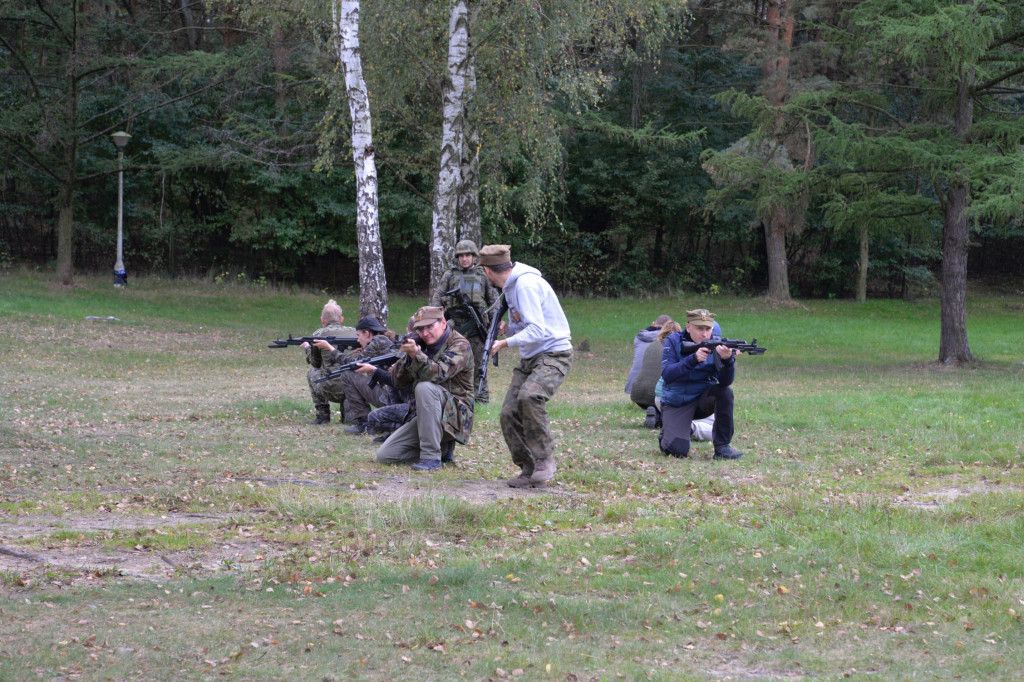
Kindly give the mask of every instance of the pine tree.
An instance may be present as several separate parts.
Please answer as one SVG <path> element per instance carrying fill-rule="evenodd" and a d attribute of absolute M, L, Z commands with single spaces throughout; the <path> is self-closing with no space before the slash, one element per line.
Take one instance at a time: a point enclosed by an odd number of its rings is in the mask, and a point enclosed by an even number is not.
<path fill-rule="evenodd" d="M 866 191 L 849 203 L 848 221 L 858 220 L 849 211 L 865 211 L 866 200 L 874 203 L 871 214 L 942 220 L 941 310 L 939 362 L 959 364 L 971 360 L 966 321 L 967 263 L 971 223 L 996 222 L 1024 213 L 1024 101 L 1024 3 L 1008 0 L 865 0 L 843 14 L 842 30 L 833 39 L 842 48 L 853 77 L 834 92 L 794 105 L 821 115 L 818 140 L 823 152 L 835 160 L 833 178 L 847 184 L 855 177 L 862 177 Z"/>

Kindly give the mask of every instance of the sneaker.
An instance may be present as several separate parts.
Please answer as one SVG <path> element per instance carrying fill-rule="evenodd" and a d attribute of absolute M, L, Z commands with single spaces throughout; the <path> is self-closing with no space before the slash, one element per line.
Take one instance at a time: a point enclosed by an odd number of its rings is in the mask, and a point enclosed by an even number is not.
<path fill-rule="evenodd" d="M 454 453 L 455 441 L 449 441 L 442 451 L 441 462 L 445 464 L 454 464 Z"/>
<path fill-rule="evenodd" d="M 545 458 L 535 461 L 534 466 L 534 470 L 529 480 L 534 484 L 547 482 L 553 478 L 557 470 L 553 455 Z"/>
<path fill-rule="evenodd" d="M 435 471 L 442 468 L 442 464 L 440 460 L 427 460 L 421 459 L 411 466 L 413 471 Z"/>
<path fill-rule="evenodd" d="M 727 445 L 715 447 L 713 458 L 715 460 L 734 460 L 742 458 L 745 454 Z"/>
<path fill-rule="evenodd" d="M 350 434 L 357 435 L 366 433 L 367 427 L 367 422 L 364 420 L 356 423 L 343 430 L 345 433 Z"/>
<path fill-rule="evenodd" d="M 651 406 L 647 408 L 645 421 L 644 423 L 644 427 L 650 429 L 657 428 L 657 420 L 658 416 L 656 407 Z"/>

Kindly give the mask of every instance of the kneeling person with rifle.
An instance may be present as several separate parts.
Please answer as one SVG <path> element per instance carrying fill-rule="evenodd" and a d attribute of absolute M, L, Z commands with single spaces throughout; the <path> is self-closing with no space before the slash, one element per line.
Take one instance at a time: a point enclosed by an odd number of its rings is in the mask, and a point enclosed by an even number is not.
<path fill-rule="evenodd" d="M 386 329 L 374 316 L 368 316 L 359 320 L 356 326 L 356 335 L 360 348 L 346 358 L 351 358 L 351 363 L 343 367 L 338 377 L 338 381 L 344 394 L 346 421 L 351 424 L 344 432 L 350 434 L 361 434 L 366 432 L 368 415 L 373 407 L 379 407 L 385 404 L 384 398 L 386 387 L 372 381 L 370 376 L 359 372 L 358 365 L 393 352 L 393 343 L 386 333 Z M 317 340 L 316 344 L 323 344 L 322 350 L 331 349 L 330 344 Z"/>
<path fill-rule="evenodd" d="M 483 358 L 489 322 L 488 310 L 498 298 L 498 293 L 478 264 L 478 248 L 472 240 L 462 240 L 457 243 L 455 250 L 456 265 L 448 270 L 442 277 L 437 288 L 430 298 L 429 305 L 443 307 L 445 318 L 451 321 L 453 328 L 468 340 L 472 348 L 476 373 L 474 384 L 478 389 L 476 399 L 481 402 L 489 401 L 489 390 L 486 380 L 481 374 L 484 365 Z"/>
<path fill-rule="evenodd" d="M 325 357 L 320 346 L 315 345 L 322 342 L 313 340 L 312 344 L 302 341 L 301 346 L 306 352 L 306 359 L 310 367 L 307 373 L 307 379 L 316 414 L 315 420 L 307 423 L 315 425 L 326 424 L 331 420 L 330 402 L 339 403 L 342 421 L 345 416 L 344 391 L 339 381 L 322 381 L 323 377 L 332 372 L 343 360 L 334 357 L 333 353 Z M 356 337 L 356 330 L 342 324 L 344 320 L 342 308 L 335 300 L 331 299 L 323 307 L 321 317 L 321 327 L 311 336 L 318 337 Z M 335 347 L 327 344 L 331 349 Z"/>
<path fill-rule="evenodd" d="M 392 365 L 391 372 L 394 385 L 397 389 L 411 388 L 414 394 L 409 413 L 415 415 L 389 436 L 378 450 L 376 457 L 378 462 L 395 464 L 413 462 L 413 469 L 419 471 L 434 471 L 442 467 L 442 451 L 457 442 L 465 444 L 469 441 L 474 417 L 474 362 L 471 348 L 467 339 L 449 326 L 440 307 L 425 306 L 417 311 L 413 326 L 420 339 L 406 338 L 398 349 L 405 355 Z"/>
<path fill-rule="evenodd" d="M 662 452 L 680 458 L 688 456 L 691 442 L 691 424 L 694 419 L 702 419 L 714 413 L 715 418 L 712 436 L 715 460 L 732 460 L 741 458 L 744 454 L 730 446 L 734 431 L 732 383 L 735 377 L 735 356 L 745 350 L 755 354 L 765 351 L 754 344 L 716 338 L 712 335 L 716 316 L 705 309 L 688 310 L 685 330 L 670 335 L 665 341 L 662 357 L 663 394 L 661 399 L 663 427 L 659 437 L 659 445 Z"/>

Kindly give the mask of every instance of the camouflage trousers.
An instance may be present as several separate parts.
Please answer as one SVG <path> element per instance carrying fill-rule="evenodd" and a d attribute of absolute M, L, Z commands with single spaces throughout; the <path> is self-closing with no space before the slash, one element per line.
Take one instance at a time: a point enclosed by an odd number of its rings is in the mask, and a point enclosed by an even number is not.
<path fill-rule="evenodd" d="M 410 403 L 399 403 L 378 408 L 370 412 L 367 418 L 367 426 L 369 431 L 376 433 L 390 433 L 396 430 L 404 424 L 407 418 L 410 407 Z"/>
<path fill-rule="evenodd" d="M 512 378 L 500 412 L 500 422 L 503 435 L 514 463 L 521 468 L 532 470 L 536 461 L 551 456 L 553 449 L 553 439 L 550 432 L 547 403 L 554 395 L 572 366 L 573 352 L 569 351 L 545 353 L 521 361 L 519 366 L 513 369 Z"/>
<path fill-rule="evenodd" d="M 373 407 L 380 407 L 386 404 L 385 397 L 388 391 L 388 387 L 382 384 L 378 384 L 372 388 L 369 386 L 370 376 L 351 371 L 341 375 L 338 380 L 343 385 L 345 400 L 345 418 L 352 423 L 358 423 L 366 419 Z"/>
<path fill-rule="evenodd" d="M 330 370 L 323 368 L 309 368 L 307 377 L 313 404 L 318 414 L 323 413 L 330 415 L 330 403 L 338 403 L 341 409 L 341 417 L 343 421 L 345 416 L 344 407 L 345 395 L 344 386 L 337 378 L 316 384 L 314 381 L 328 374 Z"/>

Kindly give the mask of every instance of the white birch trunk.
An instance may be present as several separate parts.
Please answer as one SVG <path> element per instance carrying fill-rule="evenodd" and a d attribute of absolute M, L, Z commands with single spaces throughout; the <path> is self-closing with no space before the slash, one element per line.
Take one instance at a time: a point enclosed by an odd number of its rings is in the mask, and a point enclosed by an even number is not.
<path fill-rule="evenodd" d="M 351 134 L 357 190 L 357 211 L 356 226 L 359 255 L 360 305 L 359 316 L 374 315 L 386 326 L 388 317 L 388 300 L 379 225 L 377 177 L 374 155 L 369 99 L 362 73 L 361 56 L 359 44 L 359 0 L 333 0 L 332 13 L 337 32 L 339 61 L 344 73 L 346 90 L 352 122 Z"/>
<path fill-rule="evenodd" d="M 452 0 L 452 5 L 449 26 L 449 46 L 447 72 L 443 89 L 443 127 L 438 181 L 434 196 L 430 253 L 431 273 L 430 291 L 434 291 L 439 284 L 440 279 L 452 263 L 457 229 L 459 195 L 461 183 L 461 164 L 464 135 L 464 95 L 466 84 L 466 70 L 468 62 L 468 14 L 466 0 Z"/>
<path fill-rule="evenodd" d="M 466 73 L 466 86 L 464 96 L 464 133 L 461 158 L 461 183 L 458 204 L 458 239 L 469 239 L 479 247 L 483 246 L 482 240 L 481 217 L 479 198 L 479 163 L 480 137 L 473 110 L 473 100 L 476 92 L 475 59 L 471 51 L 468 58 Z"/>

